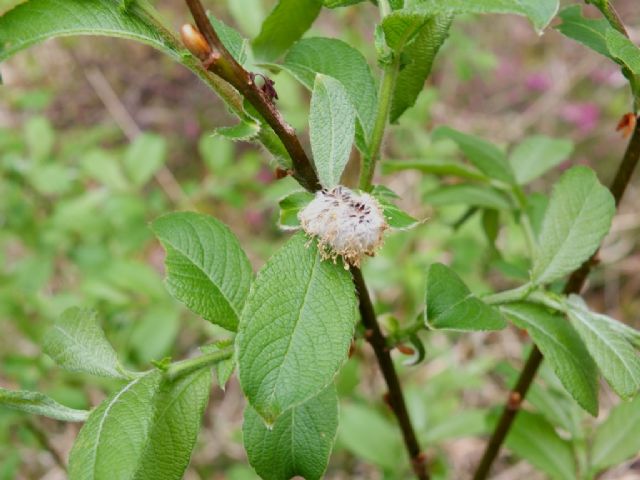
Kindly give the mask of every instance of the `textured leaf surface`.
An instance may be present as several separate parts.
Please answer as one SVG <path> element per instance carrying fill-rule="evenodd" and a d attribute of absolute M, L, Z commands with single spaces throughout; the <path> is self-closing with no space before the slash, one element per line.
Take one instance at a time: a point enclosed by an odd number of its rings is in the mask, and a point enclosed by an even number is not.
<path fill-rule="evenodd" d="M 591 463 L 595 470 L 599 471 L 618 464 L 636 455 L 640 449 L 640 414 L 640 396 L 628 403 L 624 402 L 615 407 L 604 422 L 597 428 L 591 452 Z"/>
<path fill-rule="evenodd" d="M 504 152 L 491 143 L 477 137 L 463 133 L 448 127 L 439 127 L 433 131 L 433 139 L 449 138 L 455 142 L 470 162 L 488 177 L 508 183 L 514 182 L 514 176 L 506 156 Z"/>
<path fill-rule="evenodd" d="M 528 17 L 536 29 L 540 32 L 548 25 L 558 11 L 559 5 L 559 0 L 476 0 L 472 1 L 466 0 L 418 0 L 416 3 L 429 12 L 448 11 L 455 13 L 478 13 L 482 14 L 489 13 L 516 14 Z"/>
<path fill-rule="evenodd" d="M 392 228 L 402 230 L 410 229 L 418 225 L 420 222 L 396 205 L 392 199 L 398 198 L 398 196 L 392 191 L 380 185 L 375 185 L 370 194 L 376 198 L 382 208 L 383 214 L 388 224 Z"/>
<path fill-rule="evenodd" d="M 624 398 L 630 398 L 636 394 L 640 388 L 640 359 L 637 353 L 621 332 L 617 331 L 612 324 L 615 320 L 600 314 L 590 311 L 580 296 L 572 295 L 568 303 L 569 309 L 568 314 L 572 324 L 582 338 L 586 346 L 606 380 L 619 395 Z"/>
<path fill-rule="evenodd" d="M 279 201 L 280 212 L 279 217 L 279 226 L 284 229 L 295 229 L 300 227 L 300 222 L 298 218 L 298 213 L 305 208 L 307 204 L 313 200 L 314 195 L 306 191 L 300 191 L 291 193 Z"/>
<path fill-rule="evenodd" d="M 341 40 L 326 38 L 308 38 L 297 42 L 286 55 L 282 67 L 288 71 L 311 91 L 313 88 L 316 74 L 318 73 L 333 77 L 342 83 L 356 109 L 362 127 L 368 138 L 372 131 L 376 116 L 377 94 L 375 83 L 369 66 L 360 52 Z"/>
<path fill-rule="evenodd" d="M 519 184 L 526 184 L 542 175 L 549 170 L 563 162 L 570 156 L 573 151 L 573 143 L 567 140 L 555 139 L 541 135 L 539 136 L 533 136 L 526 139 L 514 148 L 509 158 L 510 163 L 516 180 Z"/>
<path fill-rule="evenodd" d="M 133 39 L 152 45 L 179 60 L 180 48 L 171 36 L 162 30 L 153 27 L 153 22 L 141 7 L 133 4 L 126 12 L 118 6 L 117 2 L 112 0 L 29 0 L 0 17 L 0 61 L 4 60 L 20 50 L 52 37 L 78 35 L 105 35 Z"/>
<path fill-rule="evenodd" d="M 44 352 L 63 368 L 70 371 L 85 372 L 95 375 L 120 378 L 126 378 L 122 371 L 115 352 L 107 340 L 98 323 L 96 312 L 74 308 L 70 308 L 61 315 L 60 319 L 56 321 L 45 337 L 43 347 Z"/>
<path fill-rule="evenodd" d="M 313 155 L 313 159 L 321 185 L 326 188 L 332 188 L 340 183 L 342 173 L 349 159 L 355 135 L 355 124 L 356 112 L 345 89 L 339 81 L 333 78 L 319 73 L 315 80 L 311 103 L 309 118 L 311 147 Z"/>
<path fill-rule="evenodd" d="M 161 372 L 153 371 L 133 381 L 94 410 L 79 434 L 70 455 L 69 476 L 70 480 L 145 479 L 177 480 L 181 478 L 187 465 L 200 428 L 201 418 L 208 400 L 212 374 L 207 368 L 186 376 L 175 382 L 164 380 Z"/>
<path fill-rule="evenodd" d="M 153 230 L 167 251 L 165 262 L 167 270 L 167 282 L 170 292 L 193 311 L 209 321 L 232 331 L 236 330 L 241 312 L 250 287 L 252 276 L 251 266 L 237 239 L 226 226 L 214 218 L 198 213 L 183 212 L 165 215 L 152 223 Z"/>
<path fill-rule="evenodd" d="M 391 48 L 395 50 L 397 55 L 402 55 L 404 66 L 398 74 L 394 91 L 390 113 L 390 122 L 395 123 L 406 110 L 414 105 L 431 71 L 436 56 L 441 46 L 447 38 L 452 19 L 451 15 L 442 15 L 432 16 L 416 14 L 411 14 L 401 11 L 397 11 L 388 16 L 382 24 L 387 42 Z"/>
<path fill-rule="evenodd" d="M 240 383 L 251 405 L 266 421 L 273 422 L 283 412 L 315 396 L 331 382 L 346 357 L 356 323 L 356 297 L 349 273 L 340 265 L 322 259 L 315 245 L 306 246 L 307 239 L 301 232 L 293 237 L 270 259 L 257 276 L 246 304 L 236 341 Z"/>
<path fill-rule="evenodd" d="M 525 411 L 520 411 L 506 440 L 507 447 L 518 455 L 525 459 L 534 466 L 548 474 L 553 480 L 576 480 L 576 467 L 573 452 L 569 442 L 560 438 L 551 424 L 541 416 Z"/>
<path fill-rule="evenodd" d="M 89 414 L 89 411 L 73 409 L 60 404 L 49 397 L 39 392 L 27 391 L 14 391 L 6 389 L 0 387 L 0 406 L 33 414 L 40 415 L 63 421 L 74 422 L 82 422 L 86 420 Z"/>
<path fill-rule="evenodd" d="M 580 405 L 588 412 L 595 416 L 598 412 L 598 371 L 596 365 L 578 334 L 562 316 L 551 313 L 546 309 L 538 305 L 522 303 L 513 303 L 501 307 L 501 311 L 509 317 L 515 325 L 526 330 L 543 354 L 545 359 L 551 366 L 565 388 Z"/>
<path fill-rule="evenodd" d="M 532 281 L 539 284 L 549 283 L 571 272 L 578 267 L 594 253 L 609 229 L 615 210 L 614 200 L 608 189 L 601 185 L 593 171 L 585 167 L 574 167 L 564 173 L 554 187 L 544 219 L 539 239 L 539 247 L 533 263 Z"/>
<path fill-rule="evenodd" d="M 283 413 L 271 428 L 267 428 L 259 414 L 248 404 L 245 409 L 243 431 L 244 444 L 251 464 L 263 480 L 280 480 L 289 479 L 298 475 L 308 480 L 321 479 L 326 468 L 338 428 L 338 402 L 335 387 L 331 385 L 317 396 Z"/>
<path fill-rule="evenodd" d="M 499 210 L 508 210 L 512 208 L 510 202 L 507 196 L 493 187 L 468 184 L 460 184 L 458 185 L 449 185 L 440 187 L 425 194 L 424 198 L 427 203 L 436 206 L 461 204 Z"/>
<path fill-rule="evenodd" d="M 308 30 L 320 12 L 322 5 L 322 0 L 280 0 L 264 22 L 260 33 L 253 43 L 253 49 L 257 58 L 268 61 L 274 60 L 282 54 Z"/>
<path fill-rule="evenodd" d="M 246 65 L 248 57 L 249 43 L 247 39 L 243 38 L 241 34 L 231 27 L 227 25 L 222 21 L 214 17 L 208 12 L 208 17 L 218 36 L 223 44 L 240 65 Z"/>
<path fill-rule="evenodd" d="M 572 5 L 562 10 L 558 16 L 562 19 L 562 23 L 556 27 L 564 35 L 574 40 L 607 57 L 612 58 L 607 45 L 606 36 L 607 31 L 612 29 L 606 19 L 595 19 L 587 18 L 582 15 L 582 9 L 580 5 Z"/>
<path fill-rule="evenodd" d="M 459 277 L 449 268 L 442 264 L 437 263 L 430 266 L 427 275 L 425 322 L 431 327 L 437 329 L 470 330 L 494 330 L 503 328 L 507 325 L 499 312 L 494 308 L 486 304 L 472 294 Z"/>

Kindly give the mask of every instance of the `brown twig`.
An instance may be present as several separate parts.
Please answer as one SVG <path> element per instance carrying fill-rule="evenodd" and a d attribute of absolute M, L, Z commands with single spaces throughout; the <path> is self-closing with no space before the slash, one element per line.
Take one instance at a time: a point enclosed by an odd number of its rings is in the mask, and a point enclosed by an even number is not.
<path fill-rule="evenodd" d="M 509 394 L 509 401 L 504 409 L 484 452 L 482 459 L 474 475 L 474 480 L 483 480 L 487 478 L 491 468 L 509 431 L 532 382 L 543 359 L 543 355 L 535 345 L 526 362 L 515 387 Z M 640 124 L 637 124 L 626 150 L 624 157 L 609 188 L 618 206 L 623 196 L 640 159 Z M 565 295 L 580 293 L 593 266 L 597 265 L 598 251 L 593 256 L 572 273 L 564 288 Z"/>
<path fill-rule="evenodd" d="M 403 393 L 396 370 L 393 364 L 387 343 L 378 323 L 376 316 L 361 270 L 352 266 L 352 275 L 359 298 L 359 306 L 362 322 L 367 332 L 365 337 L 373 349 L 388 388 L 388 394 L 384 397 L 396 417 L 403 435 L 404 442 L 416 477 L 421 480 L 425 480 L 429 478 L 426 468 L 426 456 L 421 450 L 408 413 Z"/>
<path fill-rule="evenodd" d="M 212 50 L 208 59 L 203 59 L 203 64 L 211 71 L 235 87 L 253 106 L 263 117 L 283 143 L 292 160 L 294 177 L 308 190 L 315 191 L 321 188 L 317 175 L 293 128 L 285 122 L 273 101 L 273 95 L 257 86 L 254 81 L 254 76 L 237 63 L 221 42 L 211 25 L 200 0 L 185 0 L 200 32 L 204 37 Z M 369 333 L 367 339 L 374 350 L 389 391 L 387 398 L 401 429 L 406 447 L 416 476 L 420 480 L 428 480 L 426 458 L 420 449 L 416 435 L 410 420 L 399 379 L 392 362 L 386 340 L 379 326 L 377 319 L 362 272 L 357 268 L 352 268 L 353 281 L 359 296 L 359 307 L 363 324 Z"/>

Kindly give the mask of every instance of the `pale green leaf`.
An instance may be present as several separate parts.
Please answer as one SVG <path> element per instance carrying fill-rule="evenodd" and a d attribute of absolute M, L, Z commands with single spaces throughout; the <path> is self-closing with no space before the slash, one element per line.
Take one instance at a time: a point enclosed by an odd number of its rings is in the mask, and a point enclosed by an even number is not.
<path fill-rule="evenodd" d="M 335 387 L 331 385 L 318 395 L 284 413 L 278 418 L 273 426 L 268 428 L 258 413 L 248 404 L 245 409 L 243 431 L 243 440 L 250 463 L 263 480 L 282 480 L 289 479 L 298 475 L 308 480 L 313 480 L 323 478 L 336 435 L 338 424 L 338 402 Z"/>
<path fill-rule="evenodd" d="M 253 48 L 256 58 L 267 61 L 274 60 L 282 54 L 308 30 L 320 12 L 322 5 L 322 0 L 279 0 L 277 4 L 264 22 L 259 35 L 253 42 Z"/>
<path fill-rule="evenodd" d="M 313 159 L 320 182 L 323 187 L 330 189 L 339 184 L 342 173 L 349 159 L 355 135 L 355 122 L 356 112 L 345 89 L 339 81 L 333 78 L 319 73 L 315 80 L 309 116 L 310 138 Z"/>
<path fill-rule="evenodd" d="M 280 212 L 278 225 L 283 229 L 295 229 L 300 227 L 300 222 L 298 218 L 298 213 L 305 208 L 307 204 L 313 200 L 314 195 L 305 191 L 298 191 L 290 194 L 279 201 Z"/>
<path fill-rule="evenodd" d="M 628 403 L 624 402 L 615 407 L 609 414 L 606 420 L 596 430 L 590 457 L 592 467 L 597 471 L 616 465 L 636 455 L 640 450 L 640 414 L 640 396 Z"/>
<path fill-rule="evenodd" d="M 281 413 L 315 396 L 331 382 L 346 358 L 356 322 L 356 300 L 354 288 L 349 274 L 340 263 L 323 260 L 315 244 L 310 244 L 304 234 L 298 232 L 264 266 L 254 282 L 243 313 L 236 342 L 240 383 L 247 398 L 256 411 L 271 424 Z"/>
<path fill-rule="evenodd" d="M 217 128 L 214 132 L 215 134 L 232 141 L 248 141 L 254 139 L 259 134 L 261 129 L 259 124 L 255 122 L 242 121 L 238 124 L 233 126 Z"/>
<path fill-rule="evenodd" d="M 573 143 L 568 140 L 555 139 L 540 135 L 527 138 L 515 147 L 511 153 L 509 159 L 516 181 L 522 185 L 530 182 L 564 161 L 570 156 L 573 151 Z"/>
<path fill-rule="evenodd" d="M 227 7 L 233 18 L 242 31 L 252 38 L 258 35 L 263 21 L 266 16 L 262 0 L 227 0 Z"/>
<path fill-rule="evenodd" d="M 600 314 L 590 311 L 582 299 L 576 295 L 571 295 L 568 304 L 568 315 L 574 328 L 578 331 L 591 355 L 605 378 L 614 391 L 624 398 L 632 398 L 640 388 L 640 357 L 623 334 L 610 324 L 616 321 Z"/>
<path fill-rule="evenodd" d="M 129 147 L 124 156 L 124 165 L 126 173 L 135 186 L 140 187 L 147 183 L 160 168 L 164 165 L 167 155 L 167 147 L 165 139 L 159 135 L 144 133 L 137 137 Z"/>
<path fill-rule="evenodd" d="M 126 190 L 129 185 L 129 183 L 124 174 L 121 165 L 116 156 L 107 151 L 99 149 L 93 149 L 86 153 L 81 160 L 80 165 L 84 174 L 98 182 L 114 190 Z"/>
<path fill-rule="evenodd" d="M 518 327 L 527 330 L 533 341 L 538 347 L 565 388 L 578 403 L 588 412 L 595 416 L 598 412 L 598 372 L 597 367 L 580 337 L 567 321 L 561 316 L 553 313 L 538 305 L 522 303 L 512 303 L 501 307 L 501 311 Z"/>
<path fill-rule="evenodd" d="M 574 167 L 564 173 L 554 187 L 544 219 L 539 239 L 539 247 L 533 262 L 532 281 L 538 284 L 549 283 L 564 276 L 577 268 L 594 253 L 609 230 L 615 210 L 615 202 L 608 189 L 601 185 L 596 175 L 591 169 L 584 167 Z"/>
<path fill-rule="evenodd" d="M 424 173 L 442 176 L 454 176 L 467 179 L 476 180 L 487 180 L 486 176 L 474 169 L 466 165 L 454 161 L 425 159 L 427 160 L 416 160 L 388 161 L 382 163 L 382 171 L 386 174 L 410 169 L 417 170 Z"/>
<path fill-rule="evenodd" d="M 436 263 L 431 265 L 427 272 L 425 323 L 430 327 L 436 329 L 467 330 L 495 330 L 504 328 L 507 324 L 499 312 L 494 308 L 486 304 L 469 291 L 467 287 L 454 271 L 444 265 Z"/>
<path fill-rule="evenodd" d="M 216 219 L 203 214 L 187 212 L 167 214 L 153 222 L 152 229 L 167 251 L 165 262 L 167 269 L 167 284 L 171 294 L 196 313 L 211 322 L 233 331 L 237 329 L 241 311 L 248 293 L 252 278 L 251 266 L 237 239 L 227 227 Z"/>
<path fill-rule="evenodd" d="M 202 369 L 173 382 L 164 378 L 160 371 L 152 371 L 138 378 L 107 399 L 92 412 L 77 438 L 70 455 L 69 466 L 69 480 L 153 479 L 162 480 L 180 480 L 187 466 L 200 429 L 201 419 L 209 397 L 212 376 L 209 369 Z"/>
<path fill-rule="evenodd" d="M 44 416 L 58 420 L 72 422 L 84 422 L 87 418 L 90 412 L 83 410 L 78 410 L 70 408 L 60 404 L 49 397 L 39 392 L 27 391 L 14 391 L 6 389 L 0 387 L 0 407 L 4 407 L 29 413 Z"/>
<path fill-rule="evenodd" d="M 67 309 L 45 335 L 43 349 L 56 363 L 66 370 L 78 372 L 85 372 L 95 375 L 119 378 L 128 378 L 122 371 L 115 352 L 107 340 L 97 321 L 97 314 L 93 311 L 74 308 Z"/>
<path fill-rule="evenodd" d="M 382 208 L 383 214 L 389 226 L 394 229 L 403 230 L 407 230 L 413 228 L 419 224 L 420 222 L 396 205 L 389 197 L 389 192 L 395 196 L 395 193 L 377 184 L 370 193 L 380 204 Z"/>
<path fill-rule="evenodd" d="M 576 480 L 577 476 L 575 460 L 571 444 L 559 437 L 553 426 L 541 416 L 525 411 L 520 410 L 506 439 L 506 446 L 515 453 L 526 460 L 534 466 L 546 473 L 554 480 Z"/>
<path fill-rule="evenodd" d="M 212 15 L 208 12 L 208 17 L 218 36 L 223 44 L 239 64 L 244 66 L 247 62 L 248 56 L 249 43 L 247 39 L 243 38 L 237 31 Z"/>
<path fill-rule="evenodd" d="M 415 5 L 428 12 L 434 13 L 441 12 L 490 14 L 488 13 L 515 14 L 525 16 L 530 20 L 538 32 L 541 32 L 551 21 L 558 11 L 559 5 L 559 0 L 476 0 L 472 1 L 466 0 L 414 0 Z"/>
<path fill-rule="evenodd" d="M 390 122 L 395 123 L 406 110 L 414 105 L 431 71 L 436 55 L 447 37 L 453 16 L 447 14 L 434 16 L 413 14 L 407 13 L 400 10 L 389 15 L 382 24 L 387 42 L 401 57 L 404 64 L 397 76 L 390 113 Z"/>
<path fill-rule="evenodd" d="M 612 28 L 611 28 L 606 31 L 606 44 L 612 56 L 630 70 L 630 72 L 636 75 L 640 75 L 640 48 L 636 45 L 627 37 L 618 31 Z"/>
<path fill-rule="evenodd" d="M 445 126 L 434 129 L 432 135 L 434 140 L 445 138 L 453 140 L 472 164 L 488 177 L 508 183 L 512 183 L 515 179 L 510 165 L 504 152 L 492 144 L 478 137 L 472 136 Z"/>
<path fill-rule="evenodd" d="M 375 122 L 377 103 L 377 89 L 370 68 L 362 54 L 357 50 L 341 40 L 326 38 L 307 38 L 296 43 L 286 55 L 282 67 L 289 72 L 309 90 L 313 89 L 315 78 L 318 73 L 332 77 L 340 81 L 345 88 L 357 112 L 358 118 L 367 137 L 371 134 Z"/>
<path fill-rule="evenodd" d="M 583 44 L 598 53 L 607 57 L 612 58 L 607 45 L 606 37 L 607 31 L 613 29 L 606 19 L 597 19 L 587 18 L 582 15 L 582 7 L 579 5 L 571 5 L 560 12 L 559 16 L 562 20 L 562 23 L 556 27 L 564 35 Z"/>
<path fill-rule="evenodd" d="M 453 205 L 465 205 L 500 210 L 510 210 L 512 206 L 508 197 L 503 193 L 493 187 L 469 184 L 460 184 L 456 185 L 448 185 L 437 188 L 426 193 L 423 199 L 429 204 L 434 206 Z"/>

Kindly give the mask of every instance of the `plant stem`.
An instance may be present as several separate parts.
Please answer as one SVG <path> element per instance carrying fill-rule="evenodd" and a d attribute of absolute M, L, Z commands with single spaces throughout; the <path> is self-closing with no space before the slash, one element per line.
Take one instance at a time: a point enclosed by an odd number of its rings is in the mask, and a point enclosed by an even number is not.
<path fill-rule="evenodd" d="M 230 346 L 221 350 L 209 353 L 193 358 L 174 363 L 169 366 L 165 373 L 166 376 L 172 381 L 198 370 L 211 366 L 231 358 L 234 353 L 234 347 Z"/>
<path fill-rule="evenodd" d="M 540 365 L 543 359 L 542 354 L 538 348 L 534 346 L 515 386 L 509 394 L 508 400 L 495 429 L 484 452 L 482 459 L 474 476 L 474 480 L 485 480 L 488 476 L 493 463 L 496 458 L 517 414 Z M 622 198 L 640 159 L 640 122 L 636 127 L 628 145 L 622 161 L 609 188 L 618 206 Z M 565 286 L 563 293 L 567 295 L 580 293 L 593 266 L 597 264 L 598 251 L 593 256 L 572 273 Z"/>
<path fill-rule="evenodd" d="M 311 191 L 317 191 L 320 187 L 317 175 L 293 128 L 286 123 L 272 101 L 253 81 L 250 73 L 237 63 L 218 38 L 209 21 L 200 0 L 185 0 L 193 16 L 200 31 L 214 51 L 219 54 L 220 58 L 208 65 L 208 69 L 217 74 L 232 85 L 257 109 L 280 139 L 291 157 L 294 169 L 294 176 L 302 186 Z M 359 306 L 364 327 L 372 333 L 369 341 L 373 347 L 381 370 L 389 388 L 389 402 L 398 420 L 416 477 L 420 480 L 429 480 L 425 457 L 421 451 L 409 417 L 399 380 L 386 345 L 386 340 L 379 327 L 364 279 L 360 270 L 353 267 L 353 280 L 360 299 Z M 371 151 L 379 152 L 386 124 L 395 78 L 392 78 L 393 84 L 383 81 L 388 92 L 383 118 L 378 121 L 382 126 L 378 136 L 378 146 Z M 169 368 L 169 375 L 172 368 L 189 369 L 189 364 L 182 362 Z M 381 9 L 389 8 L 388 0 L 380 0 Z M 184 361 L 197 363 L 197 359 Z"/>
<path fill-rule="evenodd" d="M 481 298 L 485 303 L 494 305 L 497 304 L 501 304 L 523 300 L 527 297 L 534 287 L 531 283 L 527 283 L 523 285 L 514 289 L 508 290 L 494 294 L 484 296 Z"/>
<path fill-rule="evenodd" d="M 416 477 L 421 480 L 428 480 L 429 476 L 426 469 L 426 456 L 422 453 L 408 413 L 403 393 L 397 373 L 393 364 L 387 343 L 378 323 L 376 316 L 361 270 L 352 266 L 352 275 L 359 298 L 359 306 L 362 322 L 366 330 L 365 337 L 374 351 L 388 388 L 387 400 L 397 420 L 403 435 L 404 442 Z"/>

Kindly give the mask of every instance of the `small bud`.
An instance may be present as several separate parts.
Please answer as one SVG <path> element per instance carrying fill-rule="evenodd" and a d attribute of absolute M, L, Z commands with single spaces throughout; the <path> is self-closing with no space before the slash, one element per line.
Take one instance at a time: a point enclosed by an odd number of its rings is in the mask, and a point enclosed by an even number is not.
<path fill-rule="evenodd" d="M 399 342 L 396 346 L 397 350 L 403 354 L 406 355 L 411 356 L 416 354 L 414 353 L 416 353 L 414 349 L 404 344 L 400 343 Z"/>
<path fill-rule="evenodd" d="M 617 126 L 616 131 L 620 131 L 622 133 L 622 137 L 626 139 L 632 134 L 636 127 L 637 119 L 636 115 L 633 113 L 628 113 L 623 115 Z"/>
<path fill-rule="evenodd" d="M 203 61 L 207 60 L 213 51 L 202 34 L 197 29 L 197 28 L 190 24 L 184 24 L 180 31 L 181 37 L 184 44 L 191 53 L 198 58 Z"/>
<path fill-rule="evenodd" d="M 275 178 L 278 180 L 285 178 L 293 174 L 292 170 L 285 169 L 278 167 L 277 167 L 275 171 Z"/>

